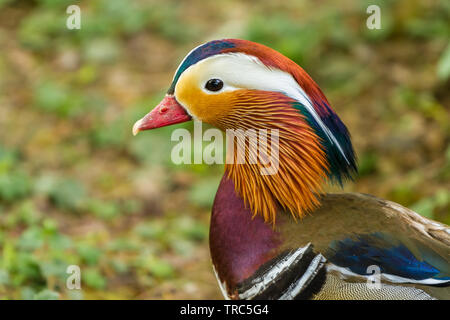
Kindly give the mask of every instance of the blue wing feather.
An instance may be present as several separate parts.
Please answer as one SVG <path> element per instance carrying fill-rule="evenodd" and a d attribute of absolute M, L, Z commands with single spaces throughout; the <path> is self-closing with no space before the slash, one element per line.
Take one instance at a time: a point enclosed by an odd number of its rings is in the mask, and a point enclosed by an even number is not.
<path fill-rule="evenodd" d="M 382 273 L 389 274 L 413 280 L 419 280 L 432 279 L 444 281 L 450 280 L 449 263 L 430 248 L 422 246 L 417 246 L 421 254 L 421 258 L 416 257 L 406 245 L 389 235 L 381 233 L 375 233 L 366 235 L 359 235 L 341 240 L 333 241 L 330 245 L 326 255 L 331 262 L 338 266 L 348 268 L 353 272 L 362 275 L 367 275 L 367 268 L 371 265 L 377 265 L 380 269 Z"/>

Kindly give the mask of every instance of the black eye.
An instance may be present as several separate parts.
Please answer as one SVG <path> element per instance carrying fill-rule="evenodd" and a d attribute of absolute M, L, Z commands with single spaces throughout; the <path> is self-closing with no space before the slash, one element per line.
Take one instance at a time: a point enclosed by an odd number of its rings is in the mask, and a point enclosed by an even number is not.
<path fill-rule="evenodd" d="M 218 79 L 209 79 L 205 85 L 205 88 L 210 91 L 218 91 L 223 88 L 223 84 L 222 80 Z"/>

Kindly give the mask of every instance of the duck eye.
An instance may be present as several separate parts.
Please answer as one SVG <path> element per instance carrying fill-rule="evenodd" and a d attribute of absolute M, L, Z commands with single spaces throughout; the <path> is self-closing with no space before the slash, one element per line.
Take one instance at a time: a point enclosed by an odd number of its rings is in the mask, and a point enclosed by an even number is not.
<path fill-rule="evenodd" d="M 205 88 L 210 91 L 218 91 L 223 88 L 223 81 L 219 79 L 209 79 L 205 85 Z"/>

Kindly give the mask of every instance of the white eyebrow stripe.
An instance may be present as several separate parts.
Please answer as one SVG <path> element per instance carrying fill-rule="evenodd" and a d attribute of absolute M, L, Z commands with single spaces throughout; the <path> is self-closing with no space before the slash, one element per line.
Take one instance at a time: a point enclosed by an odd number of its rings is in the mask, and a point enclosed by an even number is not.
<path fill-rule="evenodd" d="M 310 98 L 290 73 L 273 67 L 269 67 L 263 64 L 258 57 L 242 53 L 231 52 L 219 54 L 203 59 L 187 69 L 183 73 L 178 81 L 179 83 L 185 72 L 199 72 L 203 75 L 200 79 L 199 87 L 203 87 L 203 83 L 209 79 L 214 77 L 222 79 L 228 86 L 229 90 L 235 90 L 244 88 L 268 91 L 274 91 L 281 92 L 305 106 L 306 110 L 310 113 L 328 138 L 332 144 L 336 145 L 338 149 L 348 164 L 350 164 L 340 144 L 330 130 L 324 123 L 316 111 Z"/>

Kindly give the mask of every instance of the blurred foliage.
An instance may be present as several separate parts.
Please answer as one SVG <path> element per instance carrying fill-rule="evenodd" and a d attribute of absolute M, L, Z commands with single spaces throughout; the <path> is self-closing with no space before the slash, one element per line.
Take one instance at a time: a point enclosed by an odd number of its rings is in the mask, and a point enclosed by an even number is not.
<path fill-rule="evenodd" d="M 426 217 L 450 224 L 450 102 L 449 87 L 450 65 L 450 2 L 443 0 L 421 1 L 415 0 L 377 1 L 381 8 L 382 28 L 374 31 L 366 28 L 366 8 L 372 1 L 343 1 L 338 5 L 331 1 L 267 1 L 255 3 L 233 0 L 214 2 L 92 0 L 79 2 L 82 14 L 80 30 L 68 30 L 65 25 L 69 0 L 0 1 L 0 184 L 0 297 L 10 299 L 221 298 L 210 266 L 207 242 L 210 208 L 223 170 L 220 166 L 192 165 L 175 166 L 170 160 L 172 126 L 132 138 L 131 126 L 161 99 L 179 62 L 187 52 L 200 43 L 213 38 L 236 37 L 261 42 L 283 53 L 304 67 L 320 85 L 335 109 L 350 129 L 359 158 L 360 176 L 345 190 L 371 193 L 410 207 Z M 66 290 L 67 265 L 80 265 L 82 272 L 82 290 Z M 192 129 L 192 124 L 179 124 L 184 128 Z"/>

